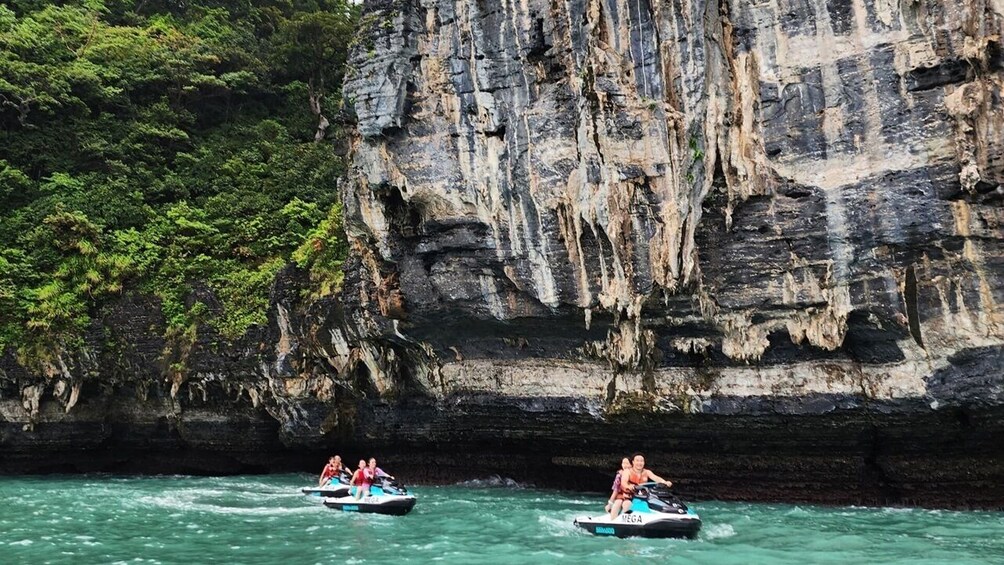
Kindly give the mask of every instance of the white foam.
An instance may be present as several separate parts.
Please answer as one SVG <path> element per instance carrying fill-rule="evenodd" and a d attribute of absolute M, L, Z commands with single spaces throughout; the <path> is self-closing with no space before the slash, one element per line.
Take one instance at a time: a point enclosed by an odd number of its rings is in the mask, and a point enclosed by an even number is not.
<path fill-rule="evenodd" d="M 605 503 L 604 501 L 592 500 L 582 500 L 568 499 L 560 501 L 564 504 L 575 506 L 592 506 L 602 508 Z"/>
<path fill-rule="evenodd" d="M 484 479 L 473 479 L 456 483 L 456 486 L 472 488 L 503 488 L 522 489 L 526 487 L 513 479 L 497 475 L 493 475 Z"/>
<path fill-rule="evenodd" d="M 784 515 L 797 517 L 804 516 L 808 516 L 811 514 L 810 511 L 799 506 L 795 506 L 789 510 L 784 513 Z"/>
<path fill-rule="evenodd" d="M 715 524 L 707 528 L 704 528 L 703 534 L 706 539 L 718 539 L 731 537 L 736 535 L 735 530 L 731 524 Z"/>
<path fill-rule="evenodd" d="M 187 512 L 202 512 L 218 514 L 264 516 L 282 516 L 317 513 L 318 509 L 316 505 L 304 507 L 288 508 L 278 507 L 274 508 L 260 507 L 242 507 L 220 506 L 212 504 L 195 502 L 189 499 L 161 497 L 143 497 L 142 500 L 148 504 L 161 508 L 179 510 Z"/>
<path fill-rule="evenodd" d="M 556 518 L 549 516 L 538 516 L 538 522 L 551 534 L 561 537 L 565 537 L 575 535 L 579 533 L 578 529 L 574 526 L 572 518 L 562 519 Z"/>

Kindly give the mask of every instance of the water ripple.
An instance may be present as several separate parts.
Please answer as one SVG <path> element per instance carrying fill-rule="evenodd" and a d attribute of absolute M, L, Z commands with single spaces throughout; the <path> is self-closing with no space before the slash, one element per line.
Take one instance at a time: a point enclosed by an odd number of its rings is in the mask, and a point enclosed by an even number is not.
<path fill-rule="evenodd" d="M 596 538 L 572 525 L 574 516 L 601 511 L 605 497 L 532 489 L 498 477 L 459 486 L 414 488 L 421 501 L 410 515 L 403 517 L 345 514 L 325 508 L 318 499 L 300 496 L 298 488 L 315 480 L 306 474 L 256 477 L 197 478 L 180 476 L 139 478 L 91 477 L 0 478 L 0 544 L 3 563 L 197 563 L 222 561 L 246 564 L 351 562 L 358 563 L 611 563 L 664 561 L 671 558 L 674 565 L 749 563 L 777 564 L 826 563 L 996 563 L 1004 552 L 1004 513 L 968 512 L 709 502 L 695 505 L 706 524 L 697 541 Z"/>

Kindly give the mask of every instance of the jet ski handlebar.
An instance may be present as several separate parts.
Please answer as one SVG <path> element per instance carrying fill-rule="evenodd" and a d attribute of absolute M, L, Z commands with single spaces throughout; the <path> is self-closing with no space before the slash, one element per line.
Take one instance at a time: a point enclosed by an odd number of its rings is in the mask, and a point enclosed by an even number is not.
<path fill-rule="evenodd" d="M 661 483 L 650 481 L 636 485 L 636 496 L 647 497 L 651 494 L 665 500 L 677 500 L 677 497 L 669 487 Z"/>
<path fill-rule="evenodd" d="M 396 491 L 402 494 L 407 494 L 407 489 L 403 483 L 396 479 L 392 479 L 388 477 L 379 477 L 378 480 L 377 485 L 386 490 Z"/>

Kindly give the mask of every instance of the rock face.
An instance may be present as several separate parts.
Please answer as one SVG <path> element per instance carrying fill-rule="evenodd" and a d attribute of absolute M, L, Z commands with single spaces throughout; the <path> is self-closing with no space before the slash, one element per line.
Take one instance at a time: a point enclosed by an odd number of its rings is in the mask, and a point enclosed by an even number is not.
<path fill-rule="evenodd" d="M 279 277 L 269 328 L 222 349 L 195 343 L 187 374 L 165 382 L 156 369 L 144 380 L 128 376 L 100 393 L 89 391 L 82 361 L 44 378 L 27 374 L 10 359 L 1 365 L 3 449 L 16 455 L 0 469 L 31 470 L 32 453 L 68 449 L 35 438 L 65 427 L 146 421 L 149 438 L 160 438 L 198 467 L 196 453 L 223 453 L 241 465 L 283 466 L 283 458 L 325 448 L 376 449 L 397 466 L 427 479 L 499 473 L 541 483 L 605 489 L 621 455 L 639 448 L 689 496 L 992 507 L 1004 505 L 1004 179 L 1004 4 L 998 0 L 771 0 L 765 1 L 537 0 L 368 0 L 344 95 L 357 123 L 351 181 L 343 190 L 352 253 L 342 296 L 303 303 L 294 270 Z M 130 397 L 138 381 L 153 383 L 154 399 L 127 402 L 118 417 L 94 408 L 109 397 Z M 92 451 L 142 453 L 146 441 L 108 432 Z M 155 367 L 157 356 L 129 350 L 110 365 Z M 42 393 L 81 404 L 65 415 Z"/>
<path fill-rule="evenodd" d="M 418 385 L 437 398 L 458 394 L 499 395 L 517 404 L 524 423 L 551 409 L 540 399 L 573 399 L 594 428 L 642 417 L 638 438 L 654 433 L 694 462 L 695 482 L 731 449 L 750 449 L 764 473 L 780 472 L 788 463 L 807 471 L 831 465 L 892 483 L 909 467 L 944 468 L 922 459 L 952 448 L 930 426 L 953 428 L 959 437 L 1000 440 L 1001 346 L 1004 341 L 1004 232 L 1004 117 L 1001 43 L 1004 6 L 998 2 L 781 1 L 749 2 L 574 0 L 565 3 L 445 1 L 371 2 L 366 21 L 372 43 L 357 53 L 346 92 L 358 119 L 354 183 L 347 193 L 361 281 L 358 307 L 369 310 L 388 342 L 409 339 L 423 344 Z M 998 478 L 999 448 L 981 444 L 955 450 Z M 372 381 L 393 389 L 395 374 L 370 369 Z M 884 450 L 902 448 L 903 466 L 878 459 Z M 996 415 L 977 423 L 958 415 L 985 408 Z M 609 432 L 593 432 L 610 448 Z"/>

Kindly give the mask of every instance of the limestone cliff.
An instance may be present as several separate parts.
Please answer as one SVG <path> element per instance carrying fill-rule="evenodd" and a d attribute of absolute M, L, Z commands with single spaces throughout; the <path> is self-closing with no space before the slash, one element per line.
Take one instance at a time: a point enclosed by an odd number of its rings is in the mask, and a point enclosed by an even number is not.
<path fill-rule="evenodd" d="M 760 2 L 687 0 L 369 0 L 344 95 L 357 132 L 351 144 L 352 178 L 342 190 L 352 251 L 343 295 L 317 301 L 302 300 L 295 270 L 286 271 L 275 288 L 270 326 L 220 350 L 208 337 L 187 354 L 191 370 L 166 382 L 150 368 L 153 396 L 126 374 L 103 395 L 88 390 L 86 377 L 116 366 L 157 367 L 158 348 L 134 346 L 107 364 L 80 354 L 43 377 L 26 375 L 11 359 L 3 360 L 5 440 L 24 470 L 37 439 L 75 422 L 45 398 L 52 392 L 82 420 L 106 430 L 97 446 L 138 450 L 161 440 L 179 453 L 219 448 L 246 463 L 256 446 L 279 455 L 332 447 L 377 449 L 429 478 L 499 472 L 544 483 L 563 477 L 581 486 L 604 486 L 617 458 L 630 449 L 643 448 L 688 494 L 721 497 L 997 506 L 1004 503 L 1004 136 L 1004 3 L 994 0 L 765 0 Z M 113 432 L 113 423 L 143 420 L 144 440 Z M 109 417 L 107 397 L 130 398 Z M 211 438 L 212 421 L 224 422 L 217 444 Z"/>
<path fill-rule="evenodd" d="M 935 414 L 946 405 L 1000 405 L 1002 376 L 959 359 L 999 369 L 1004 332 L 1004 209 L 1004 117 L 1001 43 L 1004 5 L 994 2 L 786 1 L 748 2 L 573 0 L 565 2 L 414 1 L 369 3 L 367 45 L 357 51 L 346 92 L 359 123 L 353 148 L 354 184 L 345 192 L 359 263 L 359 305 L 379 321 L 387 342 L 414 340 L 422 345 L 409 381 L 438 396 L 472 392 L 520 397 L 579 398 L 599 420 L 619 412 L 749 415 L 766 410 L 761 401 L 792 403 L 819 415 L 908 403 Z M 368 365 L 368 374 L 380 390 L 391 388 L 403 374 Z"/>
<path fill-rule="evenodd" d="M 924 394 L 923 378 L 961 349 L 1001 344 L 1004 334 L 1000 251 L 1004 116 L 998 104 L 1001 95 L 1000 6 L 992 2 L 939 3 L 855 2 L 651 2 L 584 1 L 563 3 L 371 2 L 366 48 L 358 50 L 346 92 L 359 120 L 354 147 L 355 183 L 346 193 L 365 282 L 374 286 L 359 299 L 404 324 L 404 333 L 457 348 L 456 358 L 478 359 L 479 333 L 492 337 L 515 321 L 563 317 L 562 336 L 583 353 L 606 359 L 616 372 L 656 373 L 656 382 L 677 382 L 685 371 L 663 370 L 697 356 L 750 367 L 773 381 L 774 350 L 804 346 L 796 357 L 832 359 L 825 371 L 808 363 L 799 372 L 830 381 L 874 374 L 899 397 Z M 462 324 L 462 341 L 446 344 L 444 322 Z"/>

